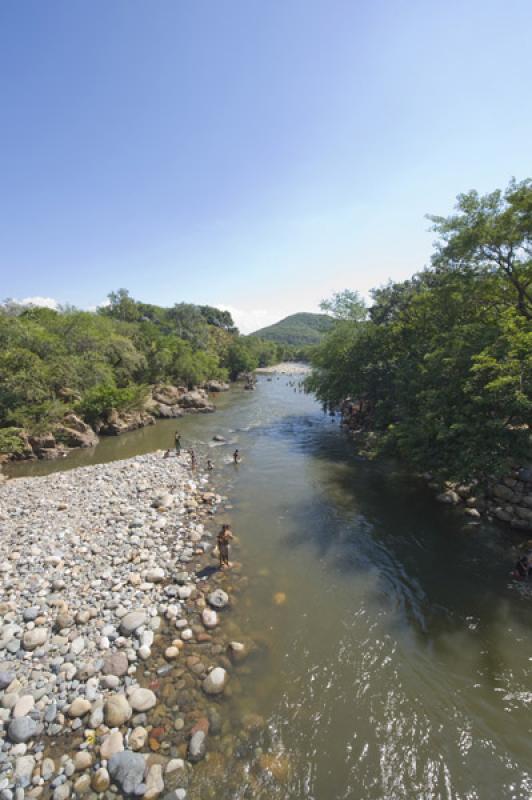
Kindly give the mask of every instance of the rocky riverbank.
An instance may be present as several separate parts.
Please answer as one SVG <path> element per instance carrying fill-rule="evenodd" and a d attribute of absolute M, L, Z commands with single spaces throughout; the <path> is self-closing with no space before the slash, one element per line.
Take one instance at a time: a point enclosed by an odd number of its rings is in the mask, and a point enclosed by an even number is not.
<path fill-rule="evenodd" d="M 0 569 L 3 581 L 0 608 L 0 799 L 52 797 L 57 800 L 80 795 L 96 796 L 115 791 L 151 800 L 168 791 L 177 800 L 186 796 L 193 764 L 203 759 L 217 736 L 229 733 L 222 706 L 233 685 L 238 685 L 237 671 L 254 646 L 224 634 L 224 618 L 244 581 L 238 578 L 239 566 L 225 574 L 214 568 L 215 514 L 222 499 L 207 488 L 208 476 L 192 474 L 185 456 L 164 459 L 160 452 L 122 461 L 82 468 L 41 478 L 11 480 L 0 488 Z"/>
<path fill-rule="evenodd" d="M 151 386 L 142 408 L 118 411 L 115 407 L 104 413 L 90 424 L 71 408 L 66 405 L 63 419 L 45 433 L 29 434 L 22 428 L 8 428 L 10 446 L 6 441 L 6 449 L 0 453 L 0 462 L 5 461 L 36 459 L 50 460 L 63 457 L 72 449 L 92 447 L 98 444 L 99 436 L 116 436 L 154 424 L 157 419 L 180 418 L 186 413 L 211 413 L 216 410 L 210 395 L 229 390 L 229 384 L 218 381 L 210 381 L 203 386 L 190 390 L 185 387 L 162 384 Z M 66 403 L 72 401 L 72 393 L 68 390 L 66 396 Z M 0 429 L 0 433 L 5 433 L 6 429 Z"/>

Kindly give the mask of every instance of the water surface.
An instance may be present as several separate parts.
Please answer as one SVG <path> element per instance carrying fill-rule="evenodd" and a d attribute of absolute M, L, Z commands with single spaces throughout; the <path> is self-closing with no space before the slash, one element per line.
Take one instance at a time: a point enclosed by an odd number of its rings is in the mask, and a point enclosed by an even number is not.
<path fill-rule="evenodd" d="M 260 378 L 256 393 L 237 389 L 219 398 L 217 414 L 165 422 L 117 439 L 106 439 L 96 450 L 78 453 L 59 463 L 23 465 L 23 472 L 32 474 L 129 455 L 171 445 L 177 425 L 186 443 L 194 444 L 203 463 L 208 454 L 216 464 L 214 479 L 229 496 L 233 508 L 228 513 L 241 543 L 235 554 L 251 581 L 234 610 L 235 625 L 261 642 L 260 657 L 240 676 L 241 691 L 228 702 L 233 715 L 253 712 L 263 717 L 266 728 L 248 746 L 232 748 L 234 763 L 218 774 L 215 790 L 208 777 L 216 760 L 199 765 L 189 798 L 314 798 L 318 800 L 449 799 L 532 798 L 531 713 L 531 602 L 526 587 L 514 587 L 508 578 L 512 547 L 519 540 L 503 528 L 467 521 L 455 510 L 439 506 L 423 485 L 389 464 L 371 464 L 357 457 L 351 442 L 310 397 L 294 389 L 289 378 Z M 273 776 L 259 767 L 260 754 L 274 752 L 280 766 Z M 240 466 L 227 463 L 236 444 L 244 457 Z M 213 448 L 213 434 L 224 434 L 231 444 Z"/>

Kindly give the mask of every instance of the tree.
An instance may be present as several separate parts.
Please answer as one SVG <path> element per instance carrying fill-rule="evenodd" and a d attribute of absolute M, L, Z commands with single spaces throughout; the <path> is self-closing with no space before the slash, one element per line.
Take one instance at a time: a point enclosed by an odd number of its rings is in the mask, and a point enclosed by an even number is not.
<path fill-rule="evenodd" d="M 466 270 L 487 278 L 492 277 L 492 301 L 500 305 L 513 306 L 528 320 L 532 320 L 532 180 L 528 179 L 518 183 L 513 179 L 503 193 L 500 189 L 480 197 L 476 191 L 458 195 L 456 209 L 458 213 L 448 217 L 434 216 L 427 217 L 433 222 L 433 229 L 440 236 L 432 262 L 436 270 Z"/>
<path fill-rule="evenodd" d="M 365 302 L 358 292 L 347 289 L 336 293 L 331 298 L 323 300 L 320 304 L 320 309 L 324 312 L 332 315 L 335 319 L 340 320 L 358 322 L 364 321 L 367 316 L 367 310 Z"/>

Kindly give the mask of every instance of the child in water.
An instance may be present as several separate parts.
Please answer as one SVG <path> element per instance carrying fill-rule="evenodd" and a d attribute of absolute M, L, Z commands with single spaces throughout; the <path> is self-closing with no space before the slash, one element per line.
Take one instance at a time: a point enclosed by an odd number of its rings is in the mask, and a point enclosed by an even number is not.
<path fill-rule="evenodd" d="M 228 524 L 223 524 L 221 529 L 217 537 L 217 542 L 219 554 L 219 568 L 222 569 L 226 566 L 230 568 L 229 555 L 229 542 L 233 539 L 233 535 Z"/>

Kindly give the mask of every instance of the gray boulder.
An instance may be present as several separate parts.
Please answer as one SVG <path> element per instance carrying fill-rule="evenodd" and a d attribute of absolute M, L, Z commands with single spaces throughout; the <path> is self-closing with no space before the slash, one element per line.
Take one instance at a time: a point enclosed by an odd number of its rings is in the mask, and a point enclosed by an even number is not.
<path fill-rule="evenodd" d="M 118 784 L 125 794 L 132 794 L 139 785 L 143 782 L 145 769 L 145 763 L 144 758 L 141 754 L 130 751 L 124 751 L 113 754 L 108 763 L 108 770 L 112 780 Z"/>

